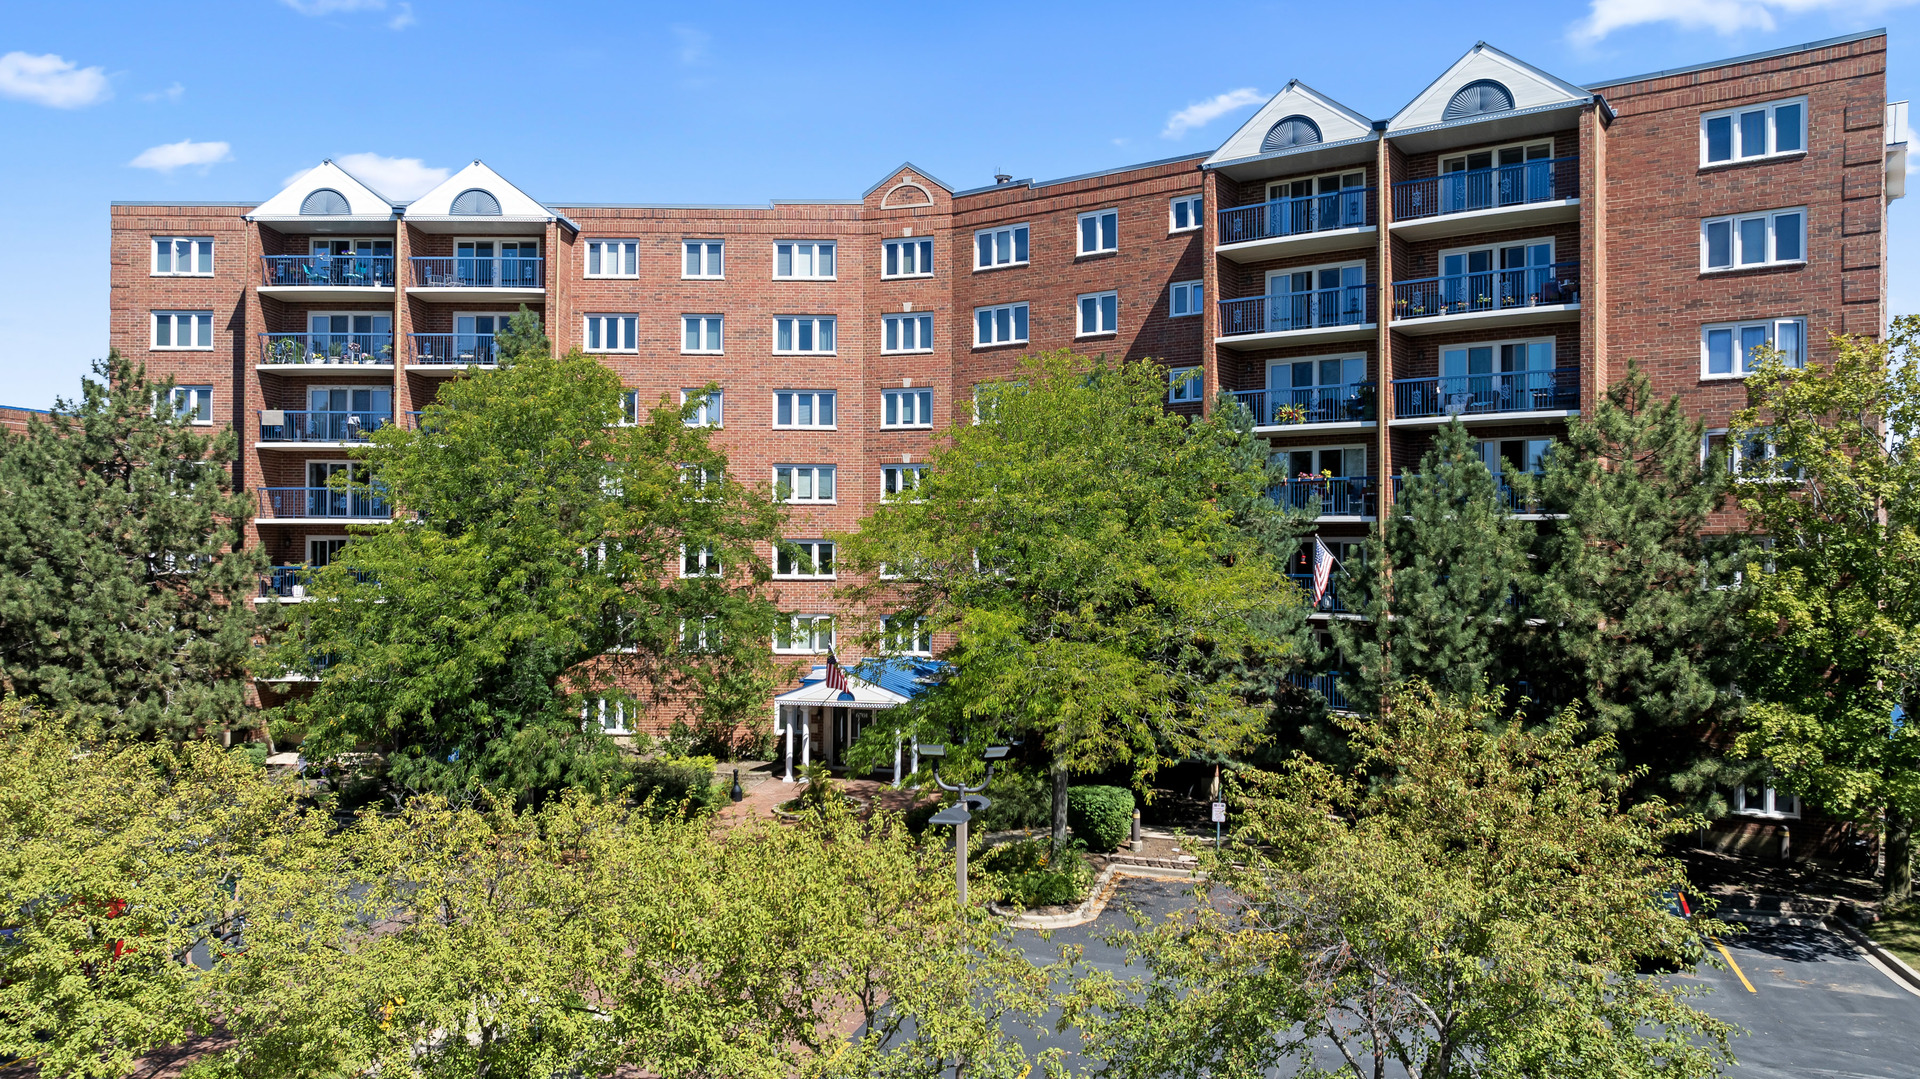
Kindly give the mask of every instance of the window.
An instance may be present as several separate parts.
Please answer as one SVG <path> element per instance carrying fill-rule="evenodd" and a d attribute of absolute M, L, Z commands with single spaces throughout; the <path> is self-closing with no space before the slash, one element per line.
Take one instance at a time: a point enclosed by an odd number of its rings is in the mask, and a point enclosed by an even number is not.
<path fill-rule="evenodd" d="M 1477 446 L 1482 462 L 1494 476 L 1522 472 L 1538 475 L 1544 474 L 1546 457 L 1553 447 L 1553 439 L 1506 439 L 1502 440 L 1479 440 Z"/>
<path fill-rule="evenodd" d="M 883 352 L 929 352 L 933 351 L 932 338 L 933 318 L 931 314 L 898 314 L 885 316 L 883 320 Z"/>
<path fill-rule="evenodd" d="M 683 244 L 683 278 L 698 279 L 718 279 L 724 277 L 724 242 L 719 240 L 685 240 Z"/>
<path fill-rule="evenodd" d="M 1203 197 L 1199 194 L 1172 199 L 1170 207 L 1169 232 L 1177 232 L 1198 229 L 1203 225 L 1202 213 Z"/>
<path fill-rule="evenodd" d="M 1732 812 L 1745 815 L 1784 818 L 1799 818 L 1800 806 L 1797 796 L 1784 792 L 1756 780 L 1735 788 Z"/>
<path fill-rule="evenodd" d="M 617 698 L 611 702 L 604 698 L 597 698 L 583 706 L 581 712 L 583 727 L 590 727 L 608 735 L 623 735 L 631 733 L 627 723 L 626 701 Z"/>
<path fill-rule="evenodd" d="M 1775 319 L 1741 323 L 1709 324 L 1702 328 L 1702 363 L 1701 374 L 1702 378 L 1739 377 L 1751 373 L 1760 363 L 1754 352 L 1763 347 L 1778 348 L 1788 366 L 1798 368 L 1804 365 L 1805 324 L 1803 319 Z"/>
<path fill-rule="evenodd" d="M 174 350 L 211 350 L 213 346 L 213 313 L 209 311 L 185 311 L 177 312 L 155 311 L 153 315 L 152 348 Z"/>
<path fill-rule="evenodd" d="M 931 656 L 933 651 L 931 634 L 927 627 L 925 619 L 908 615 L 891 615 L 880 618 L 883 650 L 896 654 Z"/>
<path fill-rule="evenodd" d="M 683 320 L 683 353 L 721 354 L 723 350 L 723 315 L 684 315 Z"/>
<path fill-rule="evenodd" d="M 834 619 L 832 615 L 818 614 L 782 614 L 777 617 L 773 638 L 773 650 L 778 653 L 813 654 L 829 652 L 835 645 Z"/>
<path fill-rule="evenodd" d="M 1715 452 L 1725 451 L 1727 470 L 1733 474 L 1753 481 L 1794 479 L 1800 472 L 1780 456 L 1767 431 L 1754 429 L 1738 440 L 1730 440 L 1727 429 L 1715 429 L 1704 432 L 1701 457 L 1703 464 Z"/>
<path fill-rule="evenodd" d="M 975 347 L 1011 344 L 1025 344 L 1028 339 L 1028 323 L 1029 305 L 1024 303 L 975 308 L 976 330 Z"/>
<path fill-rule="evenodd" d="M 151 272 L 152 276 L 213 276 L 213 240 L 209 238 L 153 237 L 154 246 Z"/>
<path fill-rule="evenodd" d="M 1271 153 L 1298 146 L 1316 144 L 1322 142 L 1322 134 L 1317 124 L 1309 118 L 1299 115 L 1285 116 L 1272 126 L 1263 139 L 1261 153 Z"/>
<path fill-rule="evenodd" d="M 1803 153 L 1806 149 L 1805 120 L 1807 99 L 1803 97 L 1760 105 L 1702 114 L 1700 135 L 1702 166 L 1763 157 Z"/>
<path fill-rule="evenodd" d="M 780 242 L 775 245 L 775 257 L 774 278 L 779 279 L 833 279 L 835 275 L 835 244 L 831 242 Z"/>
<path fill-rule="evenodd" d="M 780 465 L 774 467 L 775 496 L 778 500 L 790 503 L 835 502 L 835 465 L 806 466 Z"/>
<path fill-rule="evenodd" d="M 1169 317 L 1184 317 L 1200 315 L 1202 311 L 1203 283 L 1199 281 L 1174 283 L 1169 290 Z"/>
<path fill-rule="evenodd" d="M 679 625 L 679 641 L 682 652 L 707 652 L 719 649 L 724 643 L 724 631 L 721 621 L 715 616 L 705 616 L 697 619 L 681 619 Z"/>
<path fill-rule="evenodd" d="M 882 467 L 882 500 L 891 498 L 910 492 L 918 490 L 924 465 L 890 465 Z"/>
<path fill-rule="evenodd" d="M 723 425 L 723 392 L 718 390 L 709 392 L 702 388 L 683 388 L 681 392 L 681 401 L 683 405 L 694 401 L 695 407 L 684 421 L 686 426 L 710 426 L 717 427 Z"/>
<path fill-rule="evenodd" d="M 883 390 L 883 426 L 931 426 L 933 422 L 931 410 L 932 392 L 931 388 Z"/>
<path fill-rule="evenodd" d="M 774 353 L 829 354 L 835 351 L 835 318 L 831 316 L 817 317 L 790 317 L 775 318 Z"/>
<path fill-rule="evenodd" d="M 1441 250 L 1438 261 L 1441 270 L 1436 297 L 1443 310 L 1453 313 L 1509 307 L 1568 302 L 1559 282 L 1561 273 L 1556 267 L 1554 239 L 1546 238 L 1517 242 Z"/>
<path fill-rule="evenodd" d="M 174 411 L 177 416 L 189 418 L 193 424 L 212 424 L 212 387 L 207 385 L 200 386 L 177 386 L 172 389 L 171 402 Z"/>
<path fill-rule="evenodd" d="M 1274 332 L 1340 325 L 1359 325 L 1370 321 L 1369 296 L 1371 290 L 1366 287 L 1366 263 L 1362 261 L 1269 272 L 1266 276 L 1267 288 L 1265 332 Z"/>
<path fill-rule="evenodd" d="M 831 428 L 836 425 L 835 406 L 836 393 L 832 391 L 779 391 L 774 396 L 774 427 L 808 427 Z"/>
<path fill-rule="evenodd" d="M 1702 269 L 1706 271 L 1731 269 L 1804 261 L 1804 207 L 1749 215 L 1704 219 L 1701 228 Z"/>
<path fill-rule="evenodd" d="M 775 576 L 787 578 L 832 578 L 834 574 L 834 544 L 829 541 L 785 541 L 776 545 L 775 558 Z"/>
<path fill-rule="evenodd" d="M 1117 332 L 1117 291 L 1078 296 L 1077 336 L 1112 334 Z"/>
<path fill-rule="evenodd" d="M 637 315 L 587 315 L 585 319 L 586 350 L 592 352 L 637 352 L 636 335 Z"/>
<path fill-rule="evenodd" d="M 724 483 L 725 477 L 723 472 L 712 470 L 699 466 L 681 465 L 679 469 L 680 482 L 691 484 L 697 500 L 704 500 L 703 496 L 708 492 L 710 486 L 716 488 Z"/>
<path fill-rule="evenodd" d="M 1029 225 L 1022 224 L 975 232 L 976 271 L 1006 266 L 1027 264 L 1029 260 Z"/>
<path fill-rule="evenodd" d="M 1169 369 L 1169 394 L 1168 399 L 1170 403 L 1199 403 L 1203 398 L 1203 385 L 1201 367 L 1180 367 Z"/>
<path fill-rule="evenodd" d="M 1117 251 L 1117 210 L 1103 210 L 1078 214 L 1078 255 L 1104 254 Z"/>
<path fill-rule="evenodd" d="M 633 426 L 638 424 L 639 417 L 638 390 L 623 390 L 620 395 L 620 407 L 621 415 L 620 426 Z"/>
<path fill-rule="evenodd" d="M 628 278 L 637 277 L 637 240 L 596 240 L 586 243 L 586 276 L 590 278 Z"/>
<path fill-rule="evenodd" d="M 883 277 L 896 277 L 933 276 L 933 240 L 929 238 L 902 238 L 888 240 L 883 243 Z"/>
<path fill-rule="evenodd" d="M 689 546 L 683 545 L 681 549 L 682 559 L 681 577 L 716 576 L 723 573 L 722 565 L 716 553 L 706 546 Z"/>

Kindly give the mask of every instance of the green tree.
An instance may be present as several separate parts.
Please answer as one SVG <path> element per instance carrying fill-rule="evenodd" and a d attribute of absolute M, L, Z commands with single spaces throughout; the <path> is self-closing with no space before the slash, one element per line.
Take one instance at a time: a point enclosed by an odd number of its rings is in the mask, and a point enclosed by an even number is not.
<path fill-rule="evenodd" d="M 1687 1003 L 1699 990 L 1637 971 L 1644 960 L 1684 963 L 1716 922 L 1691 924 L 1663 909 L 1662 896 L 1686 888 L 1683 870 L 1662 845 L 1699 822 L 1676 817 L 1658 800 L 1625 806 L 1606 736 L 1583 742 L 1585 723 L 1570 712 L 1536 728 L 1503 722 L 1506 705 L 1495 696 L 1462 697 L 1414 688 L 1400 691 L 1390 718 L 1344 720 L 1360 762 L 1348 772 L 1299 756 L 1278 774 L 1242 772 L 1229 792 L 1238 822 L 1228 854 L 1202 856 L 1209 878 L 1201 893 L 1234 897 L 1114 938 L 1150 975 L 1129 981 L 1095 971 L 1073 993 L 1064 1022 L 1082 1023 L 1089 1051 L 1112 1075 L 1129 1077 L 1255 1075 L 1289 1063 L 1300 1075 L 1410 1076 L 1711 1076 L 1727 1060 L 1729 1027 Z"/>
<path fill-rule="evenodd" d="M 688 410 L 662 402 L 632 424 L 623 424 L 618 376 L 578 353 L 555 359 L 524 312 L 509 330 L 500 370 L 449 382 L 415 429 L 383 428 L 356 454 L 371 467 L 362 495 L 389 500 L 406 522 L 361 528 L 335 561 L 315 574 L 310 596 L 274 651 L 284 668 L 321 675 L 311 695 L 288 702 L 282 712 L 305 730 L 310 757 L 366 748 L 386 753 L 389 778 L 401 789 L 460 792 L 476 783 L 526 796 L 597 785 L 612 747 L 582 715 L 598 716 L 599 699 L 635 720 L 642 708 L 669 707 L 724 729 L 758 712 L 773 684 L 766 551 L 779 530 L 779 508 L 727 475 L 727 460 Z M 688 555 L 722 567 L 725 572 L 681 573 Z"/>
<path fill-rule="evenodd" d="M 97 379 L 84 379 L 80 402 L 59 401 L 50 421 L 32 420 L 25 433 L 0 439 L 0 673 L 13 692 L 38 700 L 90 730 L 180 738 L 250 726 L 248 666 L 253 640 L 278 610 L 249 602 L 267 562 L 258 548 L 236 549 L 253 509 L 245 492 L 235 490 L 230 468 L 239 446 L 231 429 L 201 432 L 185 409 L 174 406 L 172 381 L 153 383 L 116 352 L 93 366 Z"/>
<path fill-rule="evenodd" d="M 1920 727 L 1912 721 L 1920 702 L 1920 421 L 1920 316 L 1903 316 L 1884 342 L 1836 335 L 1832 364 L 1791 369 L 1774 355 L 1748 380 L 1750 407 L 1736 415 L 1727 438 L 1737 453 L 1737 498 L 1765 547 L 1745 575 L 1753 591 L 1752 642 L 1743 684 L 1755 699 L 1735 748 L 1769 765 L 1778 785 L 1864 823 L 1884 814 L 1887 865 L 1883 888 L 1892 900 L 1912 891 L 1912 828 L 1920 809 Z"/>
<path fill-rule="evenodd" d="M 1031 734 L 1051 757 L 1054 780 L 1053 835 L 1064 841 L 1067 774 L 1130 764 L 1140 782 L 1168 761 L 1232 751 L 1259 735 L 1265 710 L 1248 699 L 1260 686 L 1229 672 L 1280 662 L 1291 647 L 1270 608 L 1298 596 L 1260 523 L 1282 512 L 1263 497 L 1271 482 L 1216 419 L 1192 421 L 1167 413 L 1165 371 L 1156 361 L 1109 363 L 1060 351 L 1028 358 L 1010 382 L 980 389 L 978 424 L 956 424 L 933 451 L 914 497 L 886 501 L 843 543 L 845 565 L 869 577 L 848 592 L 874 616 L 904 611 L 925 618 L 931 631 L 953 633 L 952 673 L 924 699 L 921 728 L 966 742 Z"/>
<path fill-rule="evenodd" d="M 1725 812 L 1722 791 L 1733 776 L 1708 736 L 1708 728 L 1737 716 L 1738 695 L 1732 690 L 1746 624 L 1741 610 L 1746 593 L 1731 587 L 1742 564 L 1738 543 L 1712 542 L 1701 534 L 1711 515 L 1727 507 L 1731 481 L 1721 452 L 1702 460 L 1703 424 L 1686 410 L 1678 394 L 1663 403 L 1655 398 L 1645 372 L 1633 363 L 1590 415 L 1569 420 L 1567 439 L 1547 456 L 1540 486 L 1542 507 L 1562 516 L 1544 526 L 1529 613 L 1543 624 L 1524 661 L 1531 693 L 1555 706 L 1576 702 L 1595 732 L 1614 736 L 1626 771 L 1645 773 L 1650 790 L 1713 813 Z"/>

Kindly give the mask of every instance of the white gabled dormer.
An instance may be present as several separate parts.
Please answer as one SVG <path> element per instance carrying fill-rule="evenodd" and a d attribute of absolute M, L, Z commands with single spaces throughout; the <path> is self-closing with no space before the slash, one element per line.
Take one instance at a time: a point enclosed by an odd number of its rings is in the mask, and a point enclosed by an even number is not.
<path fill-rule="evenodd" d="M 405 207 L 404 218 L 409 223 L 427 232 L 462 233 L 542 232 L 548 222 L 566 220 L 513 185 L 477 159 Z"/>
<path fill-rule="evenodd" d="M 1209 168 L 1264 155 L 1300 151 L 1316 145 L 1333 145 L 1373 137 L 1373 124 L 1369 119 L 1296 80 L 1291 81 L 1221 145 L 1203 165 Z"/>
<path fill-rule="evenodd" d="M 377 223 L 389 234 L 396 214 L 395 204 L 329 160 L 325 160 L 248 214 L 248 219 L 268 224 L 282 232 L 337 232 L 358 229 Z"/>
<path fill-rule="evenodd" d="M 1595 97 L 1592 92 L 1567 82 L 1482 42 L 1477 44 L 1387 122 L 1388 136 L 1441 125 L 1471 121 L 1502 114 L 1519 114 L 1587 103 Z"/>

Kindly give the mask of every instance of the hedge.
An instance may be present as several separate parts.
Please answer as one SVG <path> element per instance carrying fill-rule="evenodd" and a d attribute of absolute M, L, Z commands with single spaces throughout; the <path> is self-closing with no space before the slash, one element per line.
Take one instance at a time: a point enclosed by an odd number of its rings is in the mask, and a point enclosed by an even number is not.
<path fill-rule="evenodd" d="M 1068 791 L 1068 824 L 1076 837 L 1085 841 L 1090 849 L 1099 852 L 1113 852 L 1130 840 L 1132 815 L 1135 807 L 1134 796 L 1130 790 L 1120 787 L 1090 785 L 1071 787 Z"/>

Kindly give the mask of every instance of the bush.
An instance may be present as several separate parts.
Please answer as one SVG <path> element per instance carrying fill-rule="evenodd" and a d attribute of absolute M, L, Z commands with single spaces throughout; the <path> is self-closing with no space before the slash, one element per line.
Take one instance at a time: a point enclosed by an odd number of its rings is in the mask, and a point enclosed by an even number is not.
<path fill-rule="evenodd" d="M 803 784 L 795 798 L 781 806 L 790 812 L 815 811 L 824 810 L 830 806 L 849 802 L 826 764 L 816 762 L 801 768 L 800 773 Z"/>
<path fill-rule="evenodd" d="M 1130 790 L 1120 787 L 1087 785 L 1068 788 L 1068 823 L 1074 835 L 1096 852 L 1112 852 L 1130 840 L 1134 797 Z"/>
<path fill-rule="evenodd" d="M 981 878 L 1001 901 L 1024 908 L 1078 903 L 1085 897 L 1096 876 L 1083 854 L 1084 843 L 1076 842 L 1056 857 L 1048 838 L 1035 838 L 992 846 L 970 865 L 969 876 Z"/>
<path fill-rule="evenodd" d="M 985 792 L 990 804 L 987 810 L 973 819 L 972 826 L 980 832 L 1018 830 L 1049 825 L 1051 816 L 1051 788 L 1047 775 L 1013 766 L 1008 766 L 996 772 Z"/>
<path fill-rule="evenodd" d="M 709 757 L 678 757 L 637 760 L 630 764 L 621 780 L 622 794 L 636 805 L 646 805 L 651 797 L 651 813 L 657 817 L 679 814 L 696 815 L 710 810 L 719 804 L 722 794 L 714 784 L 715 761 Z"/>

